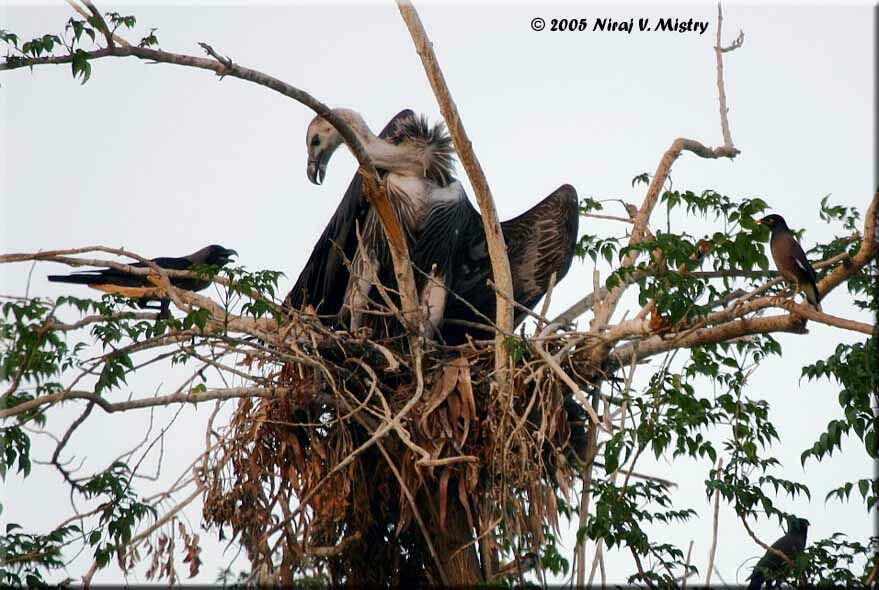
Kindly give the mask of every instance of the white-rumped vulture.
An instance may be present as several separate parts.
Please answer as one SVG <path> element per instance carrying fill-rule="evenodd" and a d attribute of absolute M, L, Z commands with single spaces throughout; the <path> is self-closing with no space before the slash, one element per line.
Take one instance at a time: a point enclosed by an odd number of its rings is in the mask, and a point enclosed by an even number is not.
<path fill-rule="evenodd" d="M 424 334 L 453 345 L 465 341 L 468 333 L 476 339 L 490 337 L 490 333 L 477 327 L 495 321 L 495 292 L 486 284 L 492 273 L 481 217 L 453 174 L 453 147 L 442 122 L 430 128 L 425 119 L 406 109 L 394 117 L 377 138 L 356 112 L 339 108 L 336 112 L 350 124 L 376 165 L 407 235 L 420 301 L 426 312 Z M 339 317 L 357 327 L 367 300 L 382 301 L 373 285 L 375 279 L 393 288 L 395 284 L 391 260 L 381 225 L 362 192 L 360 174 L 355 175 L 331 220 L 321 236 L 285 303 L 296 309 L 311 305 L 321 316 Z M 544 296 L 553 272 L 559 281 L 570 268 L 577 236 L 579 214 L 576 190 L 566 183 L 527 212 L 501 224 L 509 255 L 515 300 L 530 309 Z M 314 184 L 322 183 L 330 156 L 342 142 L 339 133 L 319 116 L 310 123 L 307 135 L 308 177 Z M 351 280 L 344 259 L 352 260 L 352 268 L 363 281 Z M 516 308 L 514 321 L 518 325 L 526 314 Z M 358 230 L 364 247 L 358 247 Z"/>

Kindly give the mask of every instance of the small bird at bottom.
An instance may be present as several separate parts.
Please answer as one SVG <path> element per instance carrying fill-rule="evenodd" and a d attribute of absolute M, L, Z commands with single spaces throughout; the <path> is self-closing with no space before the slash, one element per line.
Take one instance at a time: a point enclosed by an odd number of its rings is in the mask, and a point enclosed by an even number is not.
<path fill-rule="evenodd" d="M 148 305 L 152 301 L 160 302 L 160 317 L 169 317 L 169 301 L 163 294 L 161 289 L 157 287 L 144 275 L 137 275 L 110 268 L 104 270 L 75 273 L 67 275 L 48 275 L 48 281 L 75 284 L 82 284 L 103 292 L 130 297 L 136 300 L 139 307 L 143 309 L 157 309 Z M 210 245 L 186 256 L 180 257 L 160 257 L 151 260 L 159 267 L 171 270 L 188 270 L 198 266 L 225 266 L 237 252 L 218 245 Z M 172 277 L 169 282 L 175 287 L 193 292 L 203 290 L 211 284 L 210 279 Z M 140 262 L 129 265 L 135 268 L 146 268 L 146 264 Z"/>
<path fill-rule="evenodd" d="M 796 291 L 803 291 L 807 301 L 821 312 L 820 297 L 816 284 L 817 276 L 800 245 L 787 225 L 783 217 L 776 214 L 770 214 L 757 222 L 766 226 L 771 230 L 770 248 L 773 259 L 780 274 L 789 282 L 793 284 Z"/>
<path fill-rule="evenodd" d="M 768 550 L 755 566 L 751 573 L 748 590 L 761 590 L 765 581 L 768 587 L 781 581 L 785 574 L 786 564 L 781 557 Z M 793 559 L 798 555 L 803 552 L 805 548 L 809 523 L 806 519 L 797 518 L 790 521 L 788 532 L 772 544 L 772 548 L 780 551 L 785 554 L 788 558 Z"/>
<path fill-rule="evenodd" d="M 499 581 L 508 578 L 515 578 L 528 572 L 536 568 L 539 561 L 539 556 L 533 552 L 528 552 L 506 564 L 500 565 L 492 577 L 492 581 Z"/>

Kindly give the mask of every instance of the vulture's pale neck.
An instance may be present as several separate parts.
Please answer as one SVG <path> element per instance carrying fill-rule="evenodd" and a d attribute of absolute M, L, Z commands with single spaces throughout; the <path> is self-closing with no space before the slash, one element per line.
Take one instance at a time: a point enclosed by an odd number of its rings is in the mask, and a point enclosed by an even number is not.
<path fill-rule="evenodd" d="M 398 145 L 389 142 L 376 136 L 370 129 L 360 114 L 355 111 L 344 109 L 337 109 L 338 114 L 348 122 L 366 150 L 376 168 L 385 170 L 391 173 L 407 176 L 424 176 L 429 160 L 427 147 L 409 142 Z"/>

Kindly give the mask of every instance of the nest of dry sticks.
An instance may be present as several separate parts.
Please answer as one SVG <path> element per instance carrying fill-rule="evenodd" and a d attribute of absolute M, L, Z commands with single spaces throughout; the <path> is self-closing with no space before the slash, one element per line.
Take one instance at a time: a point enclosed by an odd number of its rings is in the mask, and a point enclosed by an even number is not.
<path fill-rule="evenodd" d="M 205 478 L 207 489 L 204 513 L 207 523 L 230 531 L 245 548 L 254 567 L 262 568 L 269 580 L 284 583 L 320 574 L 332 583 L 443 583 L 449 568 L 468 567 L 479 551 L 496 557 L 500 549 L 535 550 L 544 540 L 544 530 L 558 530 L 556 496 L 568 497 L 583 453 L 584 416 L 572 414 L 568 388 L 540 358 L 525 351 L 512 356 L 507 391 L 499 391 L 493 378 L 494 354 L 492 342 L 424 352 L 415 364 L 391 341 L 380 342 L 342 332 L 333 332 L 303 315 L 285 329 L 297 332 L 286 350 L 263 347 L 248 352 L 244 363 L 263 372 L 265 384 L 286 392 L 269 398 L 241 398 L 232 419 L 232 434 L 212 455 Z"/>

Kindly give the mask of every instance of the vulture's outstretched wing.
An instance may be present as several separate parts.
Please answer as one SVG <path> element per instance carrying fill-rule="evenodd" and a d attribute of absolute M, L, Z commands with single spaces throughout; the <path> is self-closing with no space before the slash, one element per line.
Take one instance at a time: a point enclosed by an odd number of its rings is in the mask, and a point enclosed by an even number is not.
<path fill-rule="evenodd" d="M 576 190 L 571 185 L 562 185 L 530 210 L 515 218 L 501 223 L 509 258 L 516 302 L 532 309 L 547 291 L 551 274 L 556 273 L 556 280 L 560 281 L 570 268 L 577 238 L 579 218 L 579 208 Z M 470 206 L 471 213 L 461 224 L 461 231 L 466 237 L 466 242 L 458 249 L 446 308 L 445 323 L 441 331 L 444 339 L 451 344 L 464 341 L 464 333 L 469 332 L 474 338 L 486 338 L 488 333 L 475 331 L 460 321 L 486 324 L 486 318 L 476 315 L 470 306 L 478 310 L 493 322 L 495 318 L 495 292 L 486 285 L 486 281 L 492 276 L 486 241 L 479 213 Z M 514 325 L 519 323 L 526 317 L 523 312 L 514 309 Z M 470 305 L 464 303 L 459 299 L 465 299 Z"/>
<path fill-rule="evenodd" d="M 545 294 L 552 274 L 556 273 L 556 281 L 560 281 L 569 270 L 574 254 L 578 231 L 579 207 L 576 190 L 566 183 L 530 210 L 515 218 L 502 223 L 502 228 L 507 245 L 516 302 L 532 309 Z"/>
<path fill-rule="evenodd" d="M 362 176 L 356 173 L 336 211 L 317 242 L 297 281 L 285 300 L 285 306 L 299 309 L 306 305 L 312 305 L 320 315 L 336 315 L 341 308 L 349 278 L 343 255 L 352 261 L 357 247 L 357 240 L 355 228 L 358 223 L 362 226 L 370 206 L 362 192 Z M 398 123 L 404 119 L 414 117 L 414 113 L 408 109 L 397 114 L 380 133 L 381 138 L 392 137 L 397 131 Z"/>

